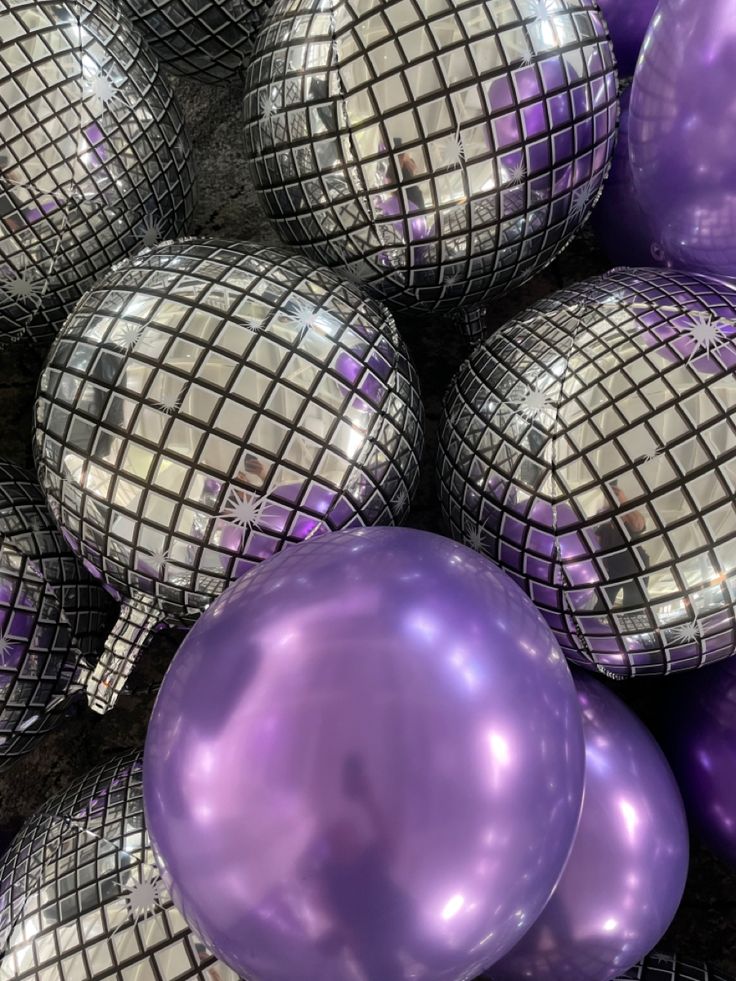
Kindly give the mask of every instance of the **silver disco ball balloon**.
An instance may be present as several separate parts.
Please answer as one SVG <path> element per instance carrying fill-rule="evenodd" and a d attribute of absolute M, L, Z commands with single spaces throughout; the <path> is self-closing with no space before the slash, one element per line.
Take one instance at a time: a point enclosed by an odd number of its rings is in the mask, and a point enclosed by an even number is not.
<path fill-rule="evenodd" d="M 487 553 L 515 577 L 547 617 L 569 659 L 617 678 L 691 669 L 733 655 L 736 643 L 736 288 L 702 276 L 649 269 L 619 269 L 544 299 L 478 347 L 462 367 L 447 393 L 438 454 L 439 498 L 452 535 Z"/>
<path fill-rule="evenodd" d="M 99 0 L 0 0 L 0 339 L 27 335 L 42 337 L 52 334 L 84 291 L 112 262 L 143 246 L 182 233 L 194 208 L 191 149 L 178 106 L 156 60 L 132 25 Z"/>
<path fill-rule="evenodd" d="M 162 62 L 177 73 L 195 76 L 203 81 L 218 82 L 233 75 L 241 69 L 252 48 L 255 38 L 273 0 L 118 0 L 125 11 L 142 32 Z"/>
<path fill-rule="evenodd" d="M 450 311 L 460 305 L 471 308 L 535 275 L 562 249 L 587 217 L 609 166 L 617 122 L 617 79 L 607 29 L 594 0 L 460 0 L 424 4 L 411 0 L 335 0 L 277 0 L 259 37 L 247 72 L 245 106 L 247 147 L 255 186 L 281 237 L 331 265 L 339 265 L 387 299 L 403 306 Z"/>
<path fill-rule="evenodd" d="M 344 527 L 397 523 L 406 515 L 418 477 L 423 419 L 415 373 L 391 316 L 331 271 L 305 260 L 253 244 L 206 241 L 163 245 L 126 262 L 104 277 L 78 306 L 53 345 L 41 379 L 36 410 L 35 450 L 40 476 L 51 509 L 71 546 L 125 603 L 89 686 L 92 707 L 104 712 L 113 701 L 149 632 L 159 623 L 189 623 L 234 579 L 287 544 Z"/>
<path fill-rule="evenodd" d="M 693 962 L 675 955 L 656 951 L 649 955 L 639 964 L 629 970 L 615 981 L 729 981 L 725 977 L 702 962 Z"/>
<path fill-rule="evenodd" d="M 83 655 L 92 654 L 103 641 L 109 600 L 78 564 L 53 524 L 38 485 L 24 470 L 0 460 L 0 770 L 13 763 L 21 755 L 30 750 L 40 736 L 60 723 L 71 698 L 78 692 L 88 669 Z"/>
<path fill-rule="evenodd" d="M 52 798 L 20 831 L 0 864 L 0 981 L 103 981 L 237 981 L 237 975 L 213 957 L 187 925 L 169 897 L 155 867 L 145 823 L 142 792 L 142 754 L 129 754 L 92 771 L 67 791 Z"/>

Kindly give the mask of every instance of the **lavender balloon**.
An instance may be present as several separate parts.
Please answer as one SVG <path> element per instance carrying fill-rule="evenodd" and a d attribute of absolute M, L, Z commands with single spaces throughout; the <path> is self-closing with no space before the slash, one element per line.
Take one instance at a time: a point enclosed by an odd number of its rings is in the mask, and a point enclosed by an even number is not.
<path fill-rule="evenodd" d="M 620 75 L 625 77 L 633 74 L 645 35 L 657 5 L 657 0 L 597 0 L 608 24 Z"/>
<path fill-rule="evenodd" d="M 634 77 L 629 135 L 635 187 L 641 204 L 651 223 L 656 243 L 671 266 L 727 276 L 736 275 L 736 88 L 733 83 L 736 60 L 736 0 L 660 0 Z"/>
<path fill-rule="evenodd" d="M 656 244 L 652 248 L 652 233 L 647 219 L 637 199 L 633 181 L 629 145 L 629 122 L 631 91 L 630 86 L 621 94 L 620 103 L 621 109 L 618 138 L 610 171 L 605 183 L 602 195 L 591 216 L 592 225 L 599 243 L 612 263 L 628 266 L 650 266 L 662 263 L 662 256 Z"/>
<path fill-rule="evenodd" d="M 580 823 L 571 855 L 556 890 L 540 917 L 512 952 L 491 970 L 492 981 L 517 981 L 525 977 L 537 981 L 608 981 L 632 966 L 658 942 L 673 918 L 684 891 L 688 862 L 688 834 L 683 805 L 673 776 L 654 738 L 628 708 L 600 682 L 581 675 L 574 676 L 582 712 L 586 751 L 586 788 Z"/>
<path fill-rule="evenodd" d="M 579 708 L 568 668 L 543 619 L 514 583 L 490 562 L 448 539 L 415 530 L 375 528 L 337 533 L 289 548 L 246 576 L 216 600 L 188 635 L 167 674 L 149 728 L 145 757 L 144 788 L 149 829 L 165 880 L 189 924 L 222 959 L 250 981 L 405 981 L 421 972 L 422 981 L 452 981 L 473 976 L 508 951 L 542 910 L 567 858 L 577 824 L 583 784 L 584 748 Z"/>
<path fill-rule="evenodd" d="M 668 741 L 670 756 L 691 820 L 709 847 L 730 865 L 736 868 L 736 665 L 726 662 L 698 674 L 674 702 Z"/>

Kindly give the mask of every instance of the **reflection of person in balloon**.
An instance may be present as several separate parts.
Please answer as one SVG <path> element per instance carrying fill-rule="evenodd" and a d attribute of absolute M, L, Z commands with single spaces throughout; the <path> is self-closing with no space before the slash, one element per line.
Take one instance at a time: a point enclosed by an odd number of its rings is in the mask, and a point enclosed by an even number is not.
<path fill-rule="evenodd" d="M 643 598 L 635 579 L 632 558 L 624 547 L 625 543 L 616 522 L 611 518 L 596 528 L 595 534 L 602 550 L 618 549 L 611 554 L 601 556 L 602 564 L 613 584 L 604 587 L 607 596 L 611 606 L 616 606 L 620 592 L 622 605 L 626 607 L 635 607 L 641 605 Z M 646 531 L 646 516 L 640 509 L 629 511 L 620 518 L 632 543 Z M 627 500 L 626 495 L 615 480 L 610 486 L 618 501 L 622 506 Z M 636 550 L 646 569 L 649 559 L 648 552 L 641 546 L 637 546 Z M 649 577 L 643 577 L 642 581 L 645 588 Z"/>
<path fill-rule="evenodd" d="M 437 944 L 422 934 L 411 899 L 393 879 L 390 868 L 394 850 L 389 826 L 370 783 L 362 757 L 353 753 L 345 758 L 342 771 L 342 794 L 359 806 L 371 832 L 367 840 L 359 824 L 346 818 L 335 820 L 327 827 L 312 849 L 311 876 L 316 885 L 321 902 L 333 925 L 320 942 L 327 953 L 344 948 L 352 956 L 363 981 L 404 981 L 409 977 L 401 955 L 423 963 L 431 961 L 435 965 L 450 954 L 450 950 L 437 951 Z"/>

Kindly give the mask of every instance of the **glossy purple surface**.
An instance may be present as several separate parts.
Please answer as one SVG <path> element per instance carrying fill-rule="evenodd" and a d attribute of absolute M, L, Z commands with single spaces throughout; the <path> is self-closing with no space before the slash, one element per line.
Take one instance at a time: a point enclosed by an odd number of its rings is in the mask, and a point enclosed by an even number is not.
<path fill-rule="evenodd" d="M 693 827 L 698 831 L 708 846 L 730 865 L 736 868 L 736 664 L 727 662 L 697 674 L 674 705 L 668 741 L 668 750 Z"/>
<path fill-rule="evenodd" d="M 579 709 L 568 668 L 544 621 L 514 583 L 490 562 L 448 539 L 412 529 L 369 529 L 336 533 L 288 549 L 242 579 L 213 604 L 185 640 L 164 681 L 148 732 L 144 780 L 148 826 L 165 880 L 193 929 L 234 969 L 255 981 L 407 981 L 420 971 L 424 981 L 453 981 L 475 975 L 511 948 L 548 900 L 569 851 L 581 807 L 584 749 Z"/>
<path fill-rule="evenodd" d="M 644 38 L 657 5 L 657 0 L 598 0 L 599 4 L 609 28 L 617 61 L 617 65 L 620 76 L 625 77 L 633 74 Z"/>
<path fill-rule="evenodd" d="M 630 968 L 658 942 L 673 918 L 683 894 L 688 865 L 688 832 L 682 801 L 669 766 L 651 734 L 630 710 L 598 681 L 576 673 L 575 680 L 582 712 L 586 752 L 586 788 L 580 823 L 569 861 L 549 904 L 515 949 L 490 971 L 493 981 L 608 981 Z"/>
<path fill-rule="evenodd" d="M 660 0 L 635 73 L 631 103 L 630 142 L 634 180 L 639 200 L 652 225 L 655 240 L 670 266 L 727 276 L 736 276 L 736 91 L 733 68 L 736 63 L 736 0 Z"/>

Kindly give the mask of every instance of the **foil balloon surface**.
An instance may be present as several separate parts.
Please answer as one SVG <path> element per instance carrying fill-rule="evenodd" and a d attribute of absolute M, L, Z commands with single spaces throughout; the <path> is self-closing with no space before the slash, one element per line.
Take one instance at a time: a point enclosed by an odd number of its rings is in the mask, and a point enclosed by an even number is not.
<path fill-rule="evenodd" d="M 10 765 L 31 749 L 41 735 L 60 724 L 71 699 L 78 694 L 88 666 L 85 657 L 94 657 L 103 641 L 110 614 L 110 600 L 78 563 L 56 528 L 34 477 L 14 465 L 0 459 L 0 770 Z"/>
<path fill-rule="evenodd" d="M 244 65 L 272 0 L 136 0 L 119 0 L 125 11 L 144 35 L 163 64 L 179 74 L 190 75 L 207 82 L 220 82 L 236 74 Z"/>
<path fill-rule="evenodd" d="M 150 632 L 163 622 L 187 625 L 235 578 L 288 544 L 340 528 L 402 521 L 407 513 L 418 478 L 424 422 L 416 375 L 391 315 L 352 284 L 308 260 L 245 242 L 189 242 L 163 245 L 122 264 L 97 283 L 78 306 L 50 351 L 40 384 L 36 410 L 35 450 L 39 473 L 52 512 L 72 548 L 123 603 L 120 618 L 88 683 L 91 705 L 102 712 L 112 704 Z"/>
<path fill-rule="evenodd" d="M 665 952 L 655 951 L 645 958 L 640 964 L 623 974 L 617 981 L 733 981 L 706 964 Z"/>
<path fill-rule="evenodd" d="M 180 110 L 155 58 L 135 28 L 111 6 L 98 0 L 0 0 L 0 340 L 51 337 L 84 291 L 113 262 L 138 249 L 184 232 L 193 208 L 193 175 L 190 146 Z"/>
<path fill-rule="evenodd" d="M 246 76 L 246 146 L 256 189 L 279 234 L 319 260 L 341 266 L 386 299 L 404 307 L 448 312 L 476 306 L 532 277 L 555 257 L 585 220 L 600 190 L 614 148 L 617 114 L 616 71 L 606 26 L 595 0 L 455 0 L 419 4 L 409 0 L 277 0 L 259 36 Z"/>
<path fill-rule="evenodd" d="M 0 981 L 40 981 L 44 979 L 78 981 L 238 981 L 237 976 L 214 957 L 188 927 L 174 906 L 154 865 L 143 812 L 141 754 L 133 753 L 94 769 L 65 792 L 55 796 L 25 824 L 0 862 Z"/>
<path fill-rule="evenodd" d="M 736 510 L 734 504 L 736 453 L 736 288 L 706 277 L 656 269 L 619 269 L 547 297 L 510 322 L 472 353 L 447 391 L 437 462 L 440 501 L 451 534 L 491 556 L 514 576 L 546 616 L 567 656 L 577 663 L 617 678 L 682 671 L 731 656 L 736 648 Z"/>
<path fill-rule="evenodd" d="M 566 860 L 577 824 L 583 789 L 584 747 L 580 711 L 569 670 L 544 620 L 514 583 L 490 561 L 445 537 L 405 528 L 368 528 L 334 533 L 289 549 L 253 570 L 219 597 L 183 641 L 160 690 L 146 740 L 144 776 L 146 811 L 152 843 L 174 900 L 192 926 L 224 961 L 251 981 L 455 981 L 472 978 L 511 947 L 542 910 Z"/>

